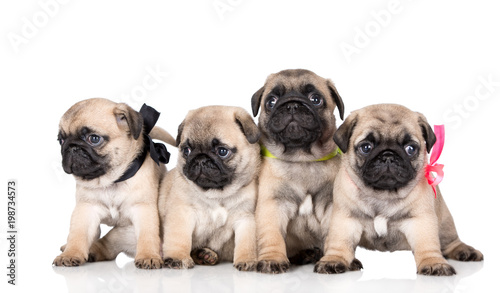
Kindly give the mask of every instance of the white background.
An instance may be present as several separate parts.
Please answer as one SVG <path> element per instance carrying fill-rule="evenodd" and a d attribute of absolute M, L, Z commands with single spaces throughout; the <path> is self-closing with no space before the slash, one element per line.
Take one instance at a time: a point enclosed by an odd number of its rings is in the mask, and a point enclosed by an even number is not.
<path fill-rule="evenodd" d="M 0 290 L 25 292 L 43 289 L 53 292 L 145 292 L 149 290 L 243 292 L 265 291 L 288 292 L 327 290 L 338 292 L 480 292 L 496 290 L 499 255 L 495 235 L 498 231 L 499 122 L 500 70 L 500 6 L 493 1 L 390 1 L 250 1 L 246 0 L 164 1 L 3 1 L 0 5 L 0 75 L 2 154 L 1 181 L 4 198 L 0 200 Z M 312 266 L 291 269 L 289 273 L 277 276 L 238 272 L 228 264 L 185 271 L 160 270 L 152 272 L 134 269 L 131 258 L 120 256 L 116 262 L 87 264 L 79 268 L 55 269 L 50 265 L 67 237 L 70 215 L 74 205 L 74 179 L 62 171 L 57 137 L 59 117 L 75 102 L 92 97 L 102 97 L 125 102 L 137 109 L 145 102 L 163 113 L 157 123 L 175 136 L 179 124 L 189 109 L 214 104 L 241 106 L 250 111 L 250 98 L 263 84 L 267 75 L 287 68 L 306 68 L 334 81 L 346 107 L 346 113 L 373 103 L 398 103 L 425 114 L 431 124 L 446 123 L 446 144 L 440 162 L 445 164 L 445 179 L 441 186 L 462 240 L 483 251 L 486 261 L 479 263 L 453 263 L 458 273 L 455 277 L 418 277 L 411 252 L 382 253 L 359 249 L 357 255 L 364 265 L 364 271 L 335 276 L 314 275 Z M 18 179 L 18 261 L 16 287 L 7 284 L 6 186 L 9 179 Z M 172 169 L 176 161 L 175 155 L 167 168 Z M 349 55 L 342 50 L 348 47 L 353 50 Z M 489 88 L 484 86 L 485 80 L 490 80 Z"/>

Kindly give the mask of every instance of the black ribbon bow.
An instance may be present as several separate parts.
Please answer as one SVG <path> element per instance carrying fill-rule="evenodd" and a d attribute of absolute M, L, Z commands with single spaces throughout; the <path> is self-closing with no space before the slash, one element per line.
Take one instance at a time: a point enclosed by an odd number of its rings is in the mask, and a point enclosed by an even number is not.
<path fill-rule="evenodd" d="M 149 147 L 149 152 L 152 159 L 159 165 L 160 162 L 166 164 L 169 162 L 170 154 L 163 143 L 155 143 L 149 135 L 151 131 L 156 123 L 160 115 L 160 113 L 153 108 L 145 104 L 144 103 L 139 112 L 143 118 L 144 124 L 144 135 L 146 147 Z"/>
<path fill-rule="evenodd" d="M 144 103 L 139 112 L 143 119 L 143 124 L 144 148 L 142 152 L 139 156 L 135 158 L 131 165 L 120 178 L 115 181 L 115 183 L 121 182 L 126 180 L 134 176 L 141 167 L 145 160 L 148 152 L 153 160 L 159 165 L 160 162 L 166 164 L 169 162 L 170 154 L 167 150 L 166 146 L 162 143 L 155 143 L 149 135 L 151 131 L 156 123 L 160 115 L 160 113 L 153 108 L 145 104 Z"/>

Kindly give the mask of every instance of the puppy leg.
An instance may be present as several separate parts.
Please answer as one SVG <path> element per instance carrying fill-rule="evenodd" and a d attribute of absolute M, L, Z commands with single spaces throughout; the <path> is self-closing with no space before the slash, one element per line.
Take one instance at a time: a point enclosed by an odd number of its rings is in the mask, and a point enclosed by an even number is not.
<path fill-rule="evenodd" d="M 67 243 L 62 253 L 54 259 L 53 264 L 56 266 L 78 266 L 87 262 L 88 258 L 89 249 L 92 243 L 98 239 L 99 235 L 99 228 L 100 220 L 98 216 L 98 212 L 93 205 L 85 203 L 78 203 L 73 212 L 71 217 L 70 230 L 68 237 Z"/>
<path fill-rule="evenodd" d="M 325 255 L 316 264 L 314 268 L 314 272 L 324 274 L 334 274 L 343 273 L 350 270 L 353 271 L 359 270 L 363 267 L 360 261 L 355 258 L 355 250 L 361 238 L 363 228 L 361 224 L 357 219 L 353 218 L 334 207 L 332 213 L 331 224 L 325 243 Z"/>
<path fill-rule="evenodd" d="M 289 268 L 290 264 L 286 254 L 286 246 L 285 242 L 286 230 L 288 223 L 288 216 L 281 214 L 276 202 L 274 199 L 264 199 L 262 198 L 257 201 L 256 215 L 258 246 L 259 255 L 258 256 L 257 271 L 264 273 L 285 273 Z"/>
<path fill-rule="evenodd" d="M 163 230 L 163 256 L 164 266 L 168 268 L 181 269 L 194 268 L 194 262 L 190 255 L 192 247 L 192 235 L 194 230 L 196 217 L 193 215 L 192 211 L 187 205 L 177 202 L 178 203 L 168 205 L 169 209 L 162 220 Z M 175 210 L 172 209 L 176 206 Z"/>
<path fill-rule="evenodd" d="M 235 244 L 234 257 L 233 264 L 234 262 L 234 267 L 240 271 L 254 271 L 257 263 L 257 250 L 256 229 L 255 218 L 253 214 L 239 220 L 236 225 L 235 230 Z"/>
<path fill-rule="evenodd" d="M 441 250 L 445 258 L 447 258 L 462 261 L 482 261 L 484 258 L 481 252 L 473 247 L 465 244 L 459 239 L 453 218 L 442 197 L 441 193 L 438 188 L 438 215 L 441 215 L 439 226 L 439 235 L 441 246 Z"/>
<path fill-rule="evenodd" d="M 91 246 L 89 254 L 88 261 L 92 262 L 114 260 L 120 252 L 125 252 L 129 256 L 135 256 L 136 252 L 136 245 L 137 245 L 135 233 L 133 226 L 126 226 L 124 227 L 115 227 L 109 231 L 106 235 L 95 242 Z"/>
<path fill-rule="evenodd" d="M 417 216 L 407 220 L 402 223 L 401 230 L 405 235 L 408 242 L 413 251 L 417 267 L 417 273 L 425 275 L 448 276 L 456 274 L 454 269 L 444 258 L 441 252 L 438 233 L 438 227 L 437 218 L 434 213 L 418 213 Z"/>
<path fill-rule="evenodd" d="M 160 253 L 161 243 L 160 245 L 159 226 L 159 220 L 158 211 L 155 204 L 138 204 L 132 208 L 132 218 L 137 240 L 137 245 L 135 259 L 135 265 L 137 268 L 148 269 L 158 269 L 162 267 L 162 261 Z"/>

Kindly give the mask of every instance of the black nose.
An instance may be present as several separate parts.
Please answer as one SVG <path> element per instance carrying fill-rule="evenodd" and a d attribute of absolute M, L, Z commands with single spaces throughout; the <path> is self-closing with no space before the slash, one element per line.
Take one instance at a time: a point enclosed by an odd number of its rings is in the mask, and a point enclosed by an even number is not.
<path fill-rule="evenodd" d="M 208 163 L 206 162 L 210 161 L 210 158 L 208 156 L 204 155 L 199 155 L 193 159 L 193 163 L 198 165 L 202 165 Z"/>
<path fill-rule="evenodd" d="M 299 107 L 300 106 L 299 103 L 295 102 L 291 102 L 286 105 L 286 108 L 289 114 L 294 114 Z"/>
<path fill-rule="evenodd" d="M 380 157 L 382 161 L 383 162 L 387 164 L 393 163 L 395 159 L 395 156 L 393 152 L 391 151 L 384 151 L 381 155 Z"/>

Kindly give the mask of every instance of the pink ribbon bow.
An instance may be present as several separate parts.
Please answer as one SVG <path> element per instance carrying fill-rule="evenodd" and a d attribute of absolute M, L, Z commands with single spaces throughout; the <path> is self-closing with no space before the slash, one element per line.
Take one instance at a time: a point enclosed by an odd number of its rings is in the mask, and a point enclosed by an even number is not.
<path fill-rule="evenodd" d="M 444 165 L 436 163 L 440 156 L 444 145 L 444 138 L 445 136 L 444 125 L 434 125 L 434 132 L 436 137 L 436 141 L 433 147 L 432 152 L 430 158 L 430 163 L 426 165 L 425 173 L 425 177 L 426 177 L 434 192 L 436 199 L 437 195 L 435 186 L 436 186 L 443 180 L 444 174 L 443 169 Z M 436 173 L 436 177 L 430 173 L 432 172 Z"/>

